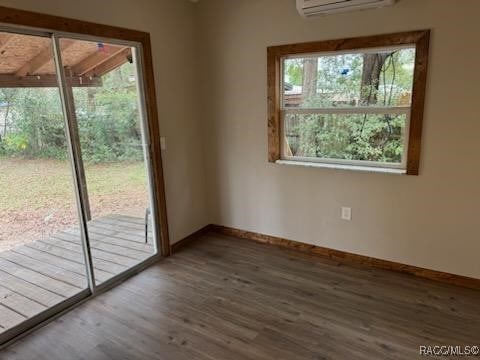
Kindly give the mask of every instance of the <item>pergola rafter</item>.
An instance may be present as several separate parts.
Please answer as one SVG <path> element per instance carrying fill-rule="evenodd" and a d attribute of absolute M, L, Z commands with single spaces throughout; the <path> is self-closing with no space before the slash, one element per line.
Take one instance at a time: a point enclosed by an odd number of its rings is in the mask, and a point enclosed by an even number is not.
<path fill-rule="evenodd" d="M 7 33 L 1 33 L 0 36 L 0 54 L 3 54 L 3 52 L 5 48 L 8 44 L 12 37 L 12 35 Z"/>
<path fill-rule="evenodd" d="M 123 52 L 126 49 L 131 49 L 125 47 L 110 45 L 103 45 L 100 51 L 93 53 L 87 57 L 77 64 L 71 67 L 71 72 L 76 76 L 83 76 L 87 74 L 97 67 Z"/>
<path fill-rule="evenodd" d="M 33 75 L 49 62 L 53 60 L 53 48 L 50 43 L 47 47 L 42 50 L 39 54 L 23 65 L 16 71 L 15 75 L 19 77 L 23 77 L 27 75 Z M 74 40 L 63 40 L 60 46 L 62 51 L 66 50 L 66 49 L 74 44 Z"/>
<path fill-rule="evenodd" d="M 52 45 L 49 38 L 36 37 L 18 34 L 0 33 L 0 87 L 9 88 L 44 87 L 58 87 L 58 81 L 54 61 Z M 131 60 L 132 56 L 130 47 L 110 44 L 106 44 L 72 39 L 61 39 L 60 46 L 67 84 L 73 87 L 89 87 L 102 85 L 102 76 Z"/>
<path fill-rule="evenodd" d="M 131 62 L 132 58 L 131 49 L 129 48 L 123 48 L 105 60 L 94 67 L 88 72 L 84 75 L 91 77 L 100 77 L 106 74 L 127 62 Z"/>

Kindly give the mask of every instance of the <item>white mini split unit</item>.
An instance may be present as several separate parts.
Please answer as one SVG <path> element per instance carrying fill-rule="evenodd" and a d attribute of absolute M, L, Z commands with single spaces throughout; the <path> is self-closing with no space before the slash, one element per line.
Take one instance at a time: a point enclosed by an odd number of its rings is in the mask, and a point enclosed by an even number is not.
<path fill-rule="evenodd" d="M 304 17 L 306 17 L 353 11 L 387 6 L 395 4 L 395 0 L 296 0 L 298 12 Z"/>

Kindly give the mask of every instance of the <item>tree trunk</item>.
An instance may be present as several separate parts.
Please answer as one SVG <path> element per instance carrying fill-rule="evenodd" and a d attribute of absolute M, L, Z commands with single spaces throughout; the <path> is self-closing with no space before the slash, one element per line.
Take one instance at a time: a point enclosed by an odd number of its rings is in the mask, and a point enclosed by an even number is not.
<path fill-rule="evenodd" d="M 32 124 L 32 135 L 31 150 L 31 154 L 29 155 L 35 156 L 38 154 L 40 147 L 40 140 L 39 121 L 41 121 L 37 118 L 34 118 Z"/>
<path fill-rule="evenodd" d="M 94 88 L 89 87 L 88 89 L 87 87 L 87 109 L 90 113 L 94 113 L 95 111 L 95 97 L 97 90 L 98 89 Z"/>
<path fill-rule="evenodd" d="M 2 94 L 5 99 L 5 101 L 7 105 L 4 117 L 4 128 L 3 134 L 4 138 L 7 134 L 8 126 L 8 116 L 9 116 L 12 104 L 13 101 L 17 92 L 17 89 L 2 89 Z"/>
<path fill-rule="evenodd" d="M 318 58 L 305 58 L 303 64 L 303 85 L 302 96 L 304 100 L 310 99 L 315 96 L 317 92 L 318 70 Z"/>
<path fill-rule="evenodd" d="M 3 136 L 5 137 L 7 134 L 7 130 L 8 126 L 7 125 L 8 121 L 8 117 L 10 108 L 10 103 L 8 100 L 6 110 L 5 109 L 4 123 L 4 127 Z"/>
<path fill-rule="evenodd" d="M 388 57 L 392 55 L 392 53 L 383 53 L 377 54 L 364 54 L 363 59 L 363 65 L 361 85 L 361 92 L 360 104 L 364 106 L 366 105 L 375 104 L 377 101 L 377 95 L 379 87 L 380 77 L 381 72 L 384 64 Z"/>

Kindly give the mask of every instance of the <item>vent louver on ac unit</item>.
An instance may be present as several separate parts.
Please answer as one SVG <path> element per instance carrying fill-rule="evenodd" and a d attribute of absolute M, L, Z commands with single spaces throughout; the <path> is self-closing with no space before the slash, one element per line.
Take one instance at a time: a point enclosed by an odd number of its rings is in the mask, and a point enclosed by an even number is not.
<path fill-rule="evenodd" d="M 395 3 L 395 0 L 297 0 L 297 8 L 300 14 L 305 17 L 320 15 L 358 10 L 387 6 Z"/>

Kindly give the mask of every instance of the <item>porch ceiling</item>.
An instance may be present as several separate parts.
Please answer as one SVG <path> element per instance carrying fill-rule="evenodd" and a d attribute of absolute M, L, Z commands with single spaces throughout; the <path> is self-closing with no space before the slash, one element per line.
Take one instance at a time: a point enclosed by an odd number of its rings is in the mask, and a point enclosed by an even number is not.
<path fill-rule="evenodd" d="M 0 87 L 58 87 L 51 38 L 0 32 Z M 79 40 L 67 39 L 60 39 L 63 65 L 66 70 L 67 81 L 73 86 L 101 86 L 101 76 L 132 60 L 131 47 L 123 46 Z"/>

